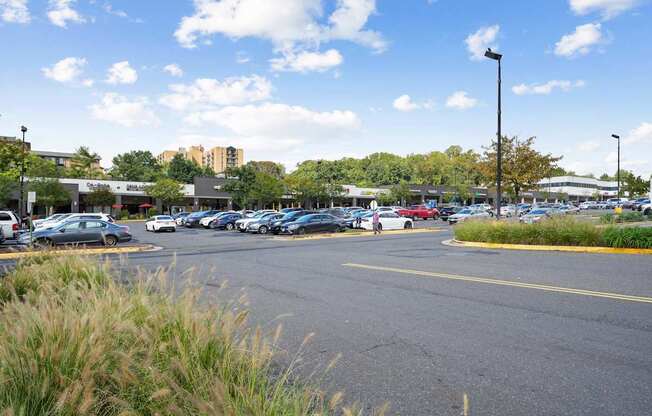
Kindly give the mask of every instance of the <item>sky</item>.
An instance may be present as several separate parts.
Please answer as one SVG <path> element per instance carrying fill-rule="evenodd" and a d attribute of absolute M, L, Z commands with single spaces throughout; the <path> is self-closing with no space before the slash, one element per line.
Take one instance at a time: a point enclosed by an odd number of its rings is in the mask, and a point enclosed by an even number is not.
<path fill-rule="evenodd" d="M 652 0 L 165 0 L 0 0 L 0 135 L 17 136 L 23 124 L 34 149 L 72 152 L 82 144 L 99 153 L 108 168 L 114 155 L 131 150 L 149 150 L 155 153 L 188 145 L 231 145 L 244 148 L 246 160 L 274 160 L 291 170 L 304 159 L 358 157 L 381 151 L 399 154 L 424 153 L 456 145 L 481 151 L 496 135 L 496 62 L 482 57 L 487 46 L 503 54 L 503 134 L 524 137 L 536 136 L 536 148 L 562 157 L 561 166 L 579 173 L 615 173 L 617 144 L 610 134 L 622 136 L 621 167 L 648 177 L 652 169 Z"/>

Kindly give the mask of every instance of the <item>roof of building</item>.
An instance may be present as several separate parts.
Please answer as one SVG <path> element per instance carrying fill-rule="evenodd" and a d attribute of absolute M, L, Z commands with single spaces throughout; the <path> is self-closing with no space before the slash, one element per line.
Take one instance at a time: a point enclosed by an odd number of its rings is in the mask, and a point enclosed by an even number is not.
<path fill-rule="evenodd" d="M 48 151 L 35 150 L 32 152 L 39 156 L 44 157 L 53 157 L 68 158 L 72 158 L 76 155 L 73 153 L 62 152 Z M 99 161 L 101 158 L 96 159 Z"/>

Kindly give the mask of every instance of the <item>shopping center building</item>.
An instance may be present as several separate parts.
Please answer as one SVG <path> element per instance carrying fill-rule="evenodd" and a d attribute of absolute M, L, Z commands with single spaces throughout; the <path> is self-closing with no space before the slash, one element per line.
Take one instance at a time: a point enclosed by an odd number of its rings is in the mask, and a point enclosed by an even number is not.
<path fill-rule="evenodd" d="M 600 199 L 607 199 L 613 197 L 617 197 L 618 189 L 618 183 L 615 181 L 604 181 L 597 179 L 588 177 L 568 176 L 557 176 L 548 178 L 539 182 L 539 188 L 543 191 L 553 193 L 559 193 L 567 195 L 569 200 L 574 201 L 582 201 Z M 621 196 L 628 197 L 624 192 Z"/>

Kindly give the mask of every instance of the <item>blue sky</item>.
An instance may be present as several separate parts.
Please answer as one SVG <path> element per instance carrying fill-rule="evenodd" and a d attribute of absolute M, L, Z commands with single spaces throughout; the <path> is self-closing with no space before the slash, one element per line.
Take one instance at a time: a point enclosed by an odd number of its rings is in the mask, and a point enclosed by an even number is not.
<path fill-rule="evenodd" d="M 652 0 L 542 0 L 489 2 L 485 0 L 176 0 L 0 0 L 0 92 L 0 135 L 17 135 L 21 124 L 27 125 L 35 149 L 70 151 L 83 144 L 102 154 L 105 167 L 116 153 L 142 148 L 156 153 L 186 144 L 244 146 L 247 160 L 276 160 L 291 169 L 299 161 L 310 158 L 337 158 L 386 151 L 402 154 L 442 150 L 454 143 L 479 150 L 495 135 L 496 64 L 480 56 L 488 45 L 503 53 L 503 131 L 508 135 L 537 136 L 538 149 L 564 156 L 562 165 L 581 173 L 614 172 L 616 143 L 609 135 L 619 133 L 623 138 L 623 166 L 645 176 L 652 173 Z"/>

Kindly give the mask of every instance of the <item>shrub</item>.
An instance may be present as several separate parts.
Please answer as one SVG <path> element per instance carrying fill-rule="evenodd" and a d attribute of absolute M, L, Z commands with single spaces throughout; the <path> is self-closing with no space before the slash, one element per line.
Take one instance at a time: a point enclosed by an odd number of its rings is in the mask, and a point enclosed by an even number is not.
<path fill-rule="evenodd" d="M 160 283 L 154 287 L 154 276 L 141 276 L 131 289 L 119 284 L 114 280 L 121 274 L 109 264 L 71 256 L 56 257 L 47 255 L 22 262 L 0 284 L 11 295 L 6 297 L 0 315 L 0 407 L 4 414 L 27 415 L 147 415 L 166 414 L 203 415 L 214 414 L 237 415 L 300 415 L 359 414 L 357 410 L 341 408 L 339 393 L 329 398 L 317 388 L 290 381 L 294 362 L 282 372 L 272 367 L 273 360 L 279 352 L 277 345 L 281 328 L 267 335 L 259 328 L 251 329 L 246 327 L 247 313 L 239 304 L 201 307 L 198 290 L 186 290 L 180 297 Z"/>
<path fill-rule="evenodd" d="M 608 227 L 604 232 L 604 239 L 608 246 L 620 248 L 652 248 L 652 228 L 648 227 Z"/>
<path fill-rule="evenodd" d="M 120 220 L 121 219 L 128 219 L 129 217 L 129 211 L 125 209 L 122 209 L 119 213 Z"/>
<path fill-rule="evenodd" d="M 600 222 L 603 224 L 609 224 L 631 222 L 636 222 L 645 221 L 649 219 L 648 217 L 639 212 L 626 212 L 619 215 L 615 215 L 610 213 L 604 214 L 600 216 Z"/>
<path fill-rule="evenodd" d="M 154 207 L 153 208 L 149 208 L 147 212 L 147 216 L 150 217 L 154 216 L 159 214 L 158 210 Z"/>

